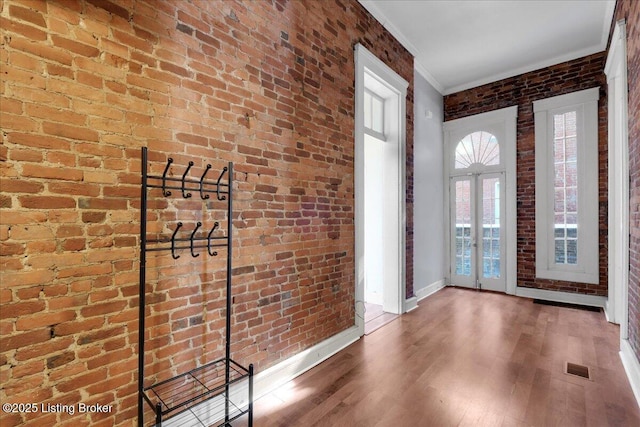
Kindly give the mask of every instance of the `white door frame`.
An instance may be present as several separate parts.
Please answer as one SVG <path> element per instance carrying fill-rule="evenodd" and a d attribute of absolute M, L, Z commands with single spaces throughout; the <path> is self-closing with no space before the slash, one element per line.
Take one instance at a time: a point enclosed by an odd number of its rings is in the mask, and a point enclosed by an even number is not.
<path fill-rule="evenodd" d="M 625 20 L 616 23 L 604 71 L 607 77 L 608 91 L 608 168 L 609 172 L 608 189 L 608 227 L 609 231 L 608 268 L 608 296 L 605 312 L 610 322 L 621 324 L 620 331 L 622 341 L 628 339 L 628 283 L 629 261 L 629 185 L 628 144 L 628 94 Z"/>
<path fill-rule="evenodd" d="M 406 283 L 406 129 L 406 98 L 408 83 L 394 71 L 360 44 L 354 46 L 355 66 L 355 146 L 354 154 L 355 172 L 355 283 L 355 323 L 359 330 L 360 336 L 364 335 L 364 295 L 365 267 L 364 220 L 365 216 L 364 203 L 364 102 L 365 74 L 373 78 L 392 92 L 397 99 L 393 104 L 397 105 L 397 110 L 390 113 L 394 116 L 391 121 L 392 131 L 397 133 L 398 184 L 399 184 L 397 205 L 398 213 L 397 245 L 400 249 L 397 254 L 398 269 L 398 301 L 397 313 L 405 313 Z"/>
<path fill-rule="evenodd" d="M 517 260 L 516 251 L 517 245 L 516 226 L 517 216 L 516 193 L 516 140 L 517 106 L 513 106 L 501 109 L 453 120 L 443 123 L 444 137 L 444 176 L 445 182 L 450 182 L 450 178 L 453 167 L 454 158 L 451 146 L 459 141 L 455 136 L 466 132 L 471 133 L 492 126 L 499 125 L 503 127 L 504 140 L 500 142 L 500 147 L 503 157 L 505 176 L 504 180 L 505 184 L 505 224 L 504 228 L 506 245 L 504 263 L 506 294 L 516 294 L 517 274 Z M 450 235 L 445 241 L 445 260 L 447 267 L 447 284 L 451 284 L 451 240 Z M 444 192 L 445 200 L 444 206 L 445 212 L 445 229 L 450 231 L 450 193 L 449 188 Z"/>

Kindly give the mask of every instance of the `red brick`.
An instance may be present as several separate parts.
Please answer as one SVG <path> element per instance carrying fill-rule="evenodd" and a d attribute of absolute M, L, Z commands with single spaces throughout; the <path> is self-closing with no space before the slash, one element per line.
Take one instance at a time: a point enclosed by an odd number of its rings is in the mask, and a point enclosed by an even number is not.
<path fill-rule="evenodd" d="M 81 310 L 82 315 L 85 317 L 90 317 L 103 315 L 118 312 L 126 306 L 126 302 L 122 301 L 115 301 L 104 303 L 94 304 Z"/>
<path fill-rule="evenodd" d="M 49 271 L 30 271 L 26 272 L 5 272 L 3 275 L 3 285 L 8 287 L 15 286 L 22 286 L 36 284 L 48 283 L 53 277 L 53 273 Z M 30 244 L 27 244 L 27 248 L 29 248 Z"/>
<path fill-rule="evenodd" d="M 59 323 L 63 323 L 75 319 L 76 313 L 72 311 L 61 311 L 63 312 L 31 314 L 27 317 L 22 317 L 16 320 L 16 328 L 18 331 L 23 330 L 31 330 L 35 328 L 46 326 L 51 326 Z"/>
<path fill-rule="evenodd" d="M 45 305 L 44 301 L 30 301 L 26 302 L 20 302 L 9 304 L 4 304 L 1 312 L 0 313 L 0 318 L 5 319 L 16 318 L 29 315 L 43 311 L 45 309 Z"/>
<path fill-rule="evenodd" d="M 51 152 L 47 154 L 46 160 L 52 164 L 57 164 L 61 166 L 72 167 L 78 166 L 76 161 L 77 157 L 75 154 L 59 152 Z"/>
<path fill-rule="evenodd" d="M 97 197 L 100 193 L 100 187 L 95 184 L 79 182 L 59 182 L 53 181 L 48 183 L 47 187 L 51 193 L 68 195 L 81 196 L 88 196 Z"/>
<path fill-rule="evenodd" d="M 3 186 L 2 190 L 7 193 L 41 193 L 44 187 L 44 184 L 37 182 L 21 181 L 17 182 L 13 181 L 10 185 Z"/>
<path fill-rule="evenodd" d="M 98 141 L 98 133 L 93 130 L 82 127 L 72 126 L 60 123 L 46 122 L 42 123 L 43 130 L 46 134 L 63 137 L 76 140 L 91 141 Z"/>
<path fill-rule="evenodd" d="M 83 172 L 75 169 L 62 168 L 58 167 L 57 168 L 35 164 L 25 164 L 22 171 L 23 176 L 35 178 L 58 179 L 68 181 L 78 181 L 82 180 Z"/>
<path fill-rule="evenodd" d="M 33 330 L 9 336 L 3 336 L 3 338 L 0 342 L 0 350 L 3 352 L 47 341 L 50 339 L 50 333 L 48 329 L 41 329 L 37 330 Z"/>
<path fill-rule="evenodd" d="M 50 75 L 64 77 L 70 79 L 74 79 L 74 70 L 70 67 L 60 65 L 51 63 L 47 63 L 47 71 Z"/>
<path fill-rule="evenodd" d="M 12 17 L 23 21 L 27 21 L 33 24 L 46 28 L 46 23 L 44 18 L 42 14 L 30 9 L 13 5 L 9 5 L 9 12 Z"/>
<path fill-rule="evenodd" d="M 21 53 L 21 52 L 14 51 L 6 54 L 8 58 L 6 62 L 17 68 L 21 69 L 22 75 L 27 76 L 31 75 L 31 78 L 35 77 L 37 74 L 41 74 L 44 70 L 44 64 L 35 57 L 31 55 Z M 8 110 L 8 112 L 20 113 L 15 111 Z"/>
<path fill-rule="evenodd" d="M 67 197 L 39 196 L 20 196 L 18 199 L 22 207 L 28 209 L 53 209 L 76 208 L 76 202 L 73 198 Z"/>
<path fill-rule="evenodd" d="M 103 264 L 93 265 L 87 265 L 72 267 L 71 268 L 59 269 L 57 277 L 60 278 L 77 277 L 94 276 L 98 276 L 111 273 L 111 268 L 110 264 L 104 263 Z"/>
<path fill-rule="evenodd" d="M 100 368 L 102 369 L 93 370 L 86 374 L 77 376 L 73 378 L 66 380 L 61 381 L 56 384 L 55 387 L 58 391 L 65 393 L 85 388 L 89 385 L 105 380 L 107 377 L 107 370 L 104 368 Z"/>
<path fill-rule="evenodd" d="M 70 101 L 68 97 L 61 94 L 45 90 L 45 88 L 40 88 L 28 86 L 22 86 L 18 87 L 14 87 L 12 91 L 14 97 L 22 99 L 26 102 L 36 102 L 46 104 L 50 106 L 56 106 L 62 108 L 68 108 L 70 105 Z"/>
<path fill-rule="evenodd" d="M 72 55 L 65 50 L 49 46 L 43 43 L 33 43 L 20 38 L 12 38 L 8 45 L 12 48 L 30 53 L 41 58 L 53 61 L 69 66 L 72 64 Z"/>
<path fill-rule="evenodd" d="M 64 123 L 79 126 L 85 125 L 87 121 L 85 116 L 69 110 L 64 110 L 56 108 L 52 108 L 46 105 L 28 103 L 26 106 L 26 113 L 31 116 Z"/>
<path fill-rule="evenodd" d="M 47 33 L 38 28 L 18 22 L 4 18 L 5 17 L 0 17 L 0 26 L 6 31 L 12 33 L 16 33 L 37 41 L 43 41 L 47 39 Z"/>
<path fill-rule="evenodd" d="M 62 48 L 71 52 L 77 53 L 77 54 L 89 57 L 95 57 L 99 55 L 100 51 L 96 47 L 88 45 L 64 38 L 56 35 L 52 35 L 51 39 L 54 45 Z"/>

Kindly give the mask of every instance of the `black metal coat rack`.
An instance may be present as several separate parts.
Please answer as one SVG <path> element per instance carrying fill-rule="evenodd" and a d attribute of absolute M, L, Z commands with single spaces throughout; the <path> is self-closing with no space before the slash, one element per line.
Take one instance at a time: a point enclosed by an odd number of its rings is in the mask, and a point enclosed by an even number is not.
<path fill-rule="evenodd" d="M 155 414 L 155 425 L 161 426 L 163 420 L 193 409 L 198 405 L 211 401 L 219 402 L 224 401 L 224 413 L 214 420 L 202 420 L 197 415 L 193 416 L 203 425 L 231 426 L 231 422 L 246 414 L 249 427 L 253 422 L 253 364 L 246 368 L 232 360 L 230 352 L 231 336 L 232 270 L 233 164 L 224 167 L 215 181 L 205 179 L 212 166 L 207 164 L 202 175 L 197 179 L 188 177 L 194 162 L 190 160 L 181 177 L 168 176 L 173 159 L 169 157 L 162 176 L 148 174 L 148 157 L 147 148 L 143 146 L 141 156 L 142 162 L 140 242 L 139 334 L 138 383 L 138 427 L 144 426 L 144 402 L 148 402 Z M 201 255 L 218 256 L 217 248 L 226 248 L 226 298 L 225 357 L 152 385 L 145 387 L 145 363 L 146 271 L 147 252 L 170 251 L 173 260 L 181 258 L 183 252 L 188 249 L 192 258 L 196 258 Z M 220 223 L 216 221 L 199 232 L 204 223 L 198 221 L 188 237 L 181 237 L 182 221 L 178 222 L 170 238 L 148 239 L 147 232 L 148 193 L 152 189 L 160 189 L 163 197 L 168 198 L 172 196 L 173 190 L 184 199 L 192 198 L 192 194 L 199 194 L 203 204 L 214 194 L 218 201 L 227 203 L 227 234 L 220 235 Z M 233 402 L 232 395 L 242 394 L 242 382 L 248 382 L 248 403 L 237 405 Z"/>

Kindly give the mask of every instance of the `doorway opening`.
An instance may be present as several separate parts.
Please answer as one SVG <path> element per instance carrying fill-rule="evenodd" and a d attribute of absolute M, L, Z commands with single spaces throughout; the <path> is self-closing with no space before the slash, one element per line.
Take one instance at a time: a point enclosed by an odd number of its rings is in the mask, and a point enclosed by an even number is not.
<path fill-rule="evenodd" d="M 385 287 L 385 283 L 394 285 L 398 272 L 397 257 L 393 256 L 393 251 L 397 252 L 398 211 L 395 206 L 385 203 L 385 199 L 397 200 L 399 189 L 393 178 L 397 176 L 398 163 L 395 154 L 395 140 L 388 141 L 384 133 L 384 124 L 385 105 L 384 98 L 379 97 L 365 89 L 365 115 L 364 160 L 365 177 L 364 181 L 365 207 L 364 225 L 365 229 L 365 287 L 364 292 L 365 316 L 365 336 L 398 317 L 397 303 L 398 285 Z M 379 117 L 374 116 L 372 121 L 372 110 L 377 110 Z M 368 101 L 377 107 L 367 108 Z M 392 256 L 391 263 L 384 259 L 388 256 Z M 391 247 L 386 247 L 385 242 L 391 242 Z M 374 126 L 379 131 L 372 131 Z"/>
<path fill-rule="evenodd" d="M 515 234 L 516 215 L 515 164 L 515 131 L 517 107 L 503 109 L 451 121 L 444 123 L 445 137 L 445 171 L 450 190 L 445 193 L 445 219 L 448 232 L 446 257 L 449 268 L 448 283 L 457 286 L 515 294 L 516 263 L 515 258 L 516 239 Z"/>
<path fill-rule="evenodd" d="M 365 332 L 365 317 L 373 317 L 376 322 L 387 319 L 386 313 L 396 316 L 403 312 L 405 295 L 405 162 L 405 128 L 406 90 L 409 84 L 361 45 L 355 45 L 356 72 L 355 187 L 356 218 L 356 323 L 362 336 Z"/>

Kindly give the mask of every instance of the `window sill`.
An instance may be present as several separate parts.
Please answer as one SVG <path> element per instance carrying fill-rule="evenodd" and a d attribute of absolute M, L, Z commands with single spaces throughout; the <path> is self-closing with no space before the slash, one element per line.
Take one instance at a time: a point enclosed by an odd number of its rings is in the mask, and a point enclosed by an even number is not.
<path fill-rule="evenodd" d="M 599 284 L 599 276 L 598 271 L 588 273 L 583 271 L 574 271 L 558 270 L 542 269 L 536 268 L 536 278 L 566 281 L 571 282 L 593 284 Z"/>

